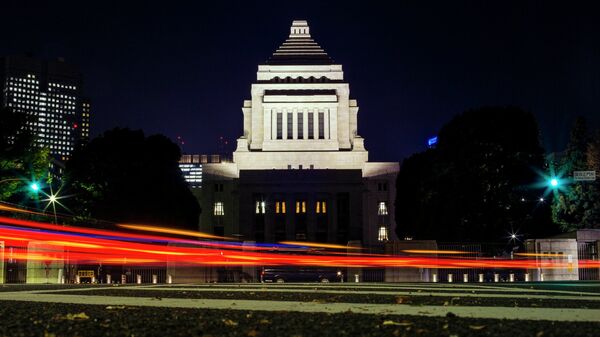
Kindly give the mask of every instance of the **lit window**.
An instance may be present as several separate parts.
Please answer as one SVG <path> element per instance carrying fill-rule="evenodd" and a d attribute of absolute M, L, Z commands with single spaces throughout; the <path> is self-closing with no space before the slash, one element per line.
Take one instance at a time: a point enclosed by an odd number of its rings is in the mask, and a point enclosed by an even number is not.
<path fill-rule="evenodd" d="M 385 226 L 380 226 L 378 232 L 378 241 L 388 241 L 388 228 Z"/>
<path fill-rule="evenodd" d="M 266 202 L 264 201 L 256 201 L 256 206 L 255 213 L 258 214 L 265 214 Z"/>
<path fill-rule="evenodd" d="M 277 201 L 276 204 L 276 213 L 279 214 L 285 214 L 286 212 L 286 202 L 284 201 Z"/>
<path fill-rule="evenodd" d="M 296 204 L 296 213 L 306 213 L 306 201 L 297 201 Z"/>
<path fill-rule="evenodd" d="M 224 214 L 224 207 L 223 202 L 215 202 L 214 205 L 214 215 L 217 216 L 223 216 Z"/>
<path fill-rule="evenodd" d="M 378 215 L 388 215 L 388 210 L 386 202 L 382 201 L 384 202 L 379 202 L 378 211 Z"/>
<path fill-rule="evenodd" d="M 317 201 L 316 204 L 316 213 L 324 214 L 328 212 L 327 211 L 326 201 Z"/>

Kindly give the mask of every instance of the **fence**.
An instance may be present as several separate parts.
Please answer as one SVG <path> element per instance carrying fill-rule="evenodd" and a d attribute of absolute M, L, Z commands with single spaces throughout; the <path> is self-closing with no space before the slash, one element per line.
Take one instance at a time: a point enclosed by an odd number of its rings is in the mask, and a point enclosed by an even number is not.
<path fill-rule="evenodd" d="M 578 250 L 578 260 L 598 260 L 598 247 L 596 242 L 578 242 L 577 246 Z M 579 280 L 600 280 L 600 272 L 599 268 L 579 268 L 578 272 Z"/>

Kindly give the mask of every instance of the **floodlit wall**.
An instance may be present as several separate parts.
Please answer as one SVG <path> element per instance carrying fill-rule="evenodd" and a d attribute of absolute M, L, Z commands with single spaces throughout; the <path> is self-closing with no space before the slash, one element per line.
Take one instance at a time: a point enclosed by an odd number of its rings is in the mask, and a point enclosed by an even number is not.
<path fill-rule="evenodd" d="M 27 274 L 26 283 L 37 284 L 53 284 L 64 283 L 64 248 L 59 246 L 49 245 L 42 241 L 33 241 L 28 244 Z"/>
<path fill-rule="evenodd" d="M 429 268 L 409 268 L 387 267 L 385 269 L 385 282 L 432 282 L 432 274 L 437 274 L 437 269 Z M 386 254 L 397 256 L 405 255 L 404 250 L 436 250 L 439 248 L 435 240 L 404 240 L 403 241 L 389 242 L 386 246 Z"/>
<path fill-rule="evenodd" d="M 198 265 L 194 265 L 187 263 L 183 263 L 175 261 L 167 261 L 167 268 L 166 272 L 167 276 L 167 282 L 178 283 L 212 283 L 217 282 L 218 278 L 216 267 Z M 177 247 L 195 247 L 185 244 L 169 243 L 168 246 Z"/>
<path fill-rule="evenodd" d="M 552 281 L 579 280 L 578 269 L 578 248 L 576 239 L 536 239 L 526 241 L 527 252 L 536 254 L 535 258 L 540 267 L 536 269 L 530 269 L 529 272 L 533 277 L 533 281 Z M 547 263 L 565 266 L 561 267 L 544 268 L 542 264 L 547 264 Z"/>

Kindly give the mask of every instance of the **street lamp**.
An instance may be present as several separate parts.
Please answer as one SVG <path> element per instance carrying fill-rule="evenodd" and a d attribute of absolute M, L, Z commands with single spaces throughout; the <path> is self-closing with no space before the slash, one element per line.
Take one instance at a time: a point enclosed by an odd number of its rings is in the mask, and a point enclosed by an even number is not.
<path fill-rule="evenodd" d="M 34 182 L 29 185 L 30 189 L 34 192 L 38 192 L 40 189 L 40 188 L 39 184 Z"/>
<path fill-rule="evenodd" d="M 559 182 L 557 178 L 551 178 L 549 182 L 550 186 L 554 188 L 558 187 L 559 183 Z"/>
<path fill-rule="evenodd" d="M 34 181 L 30 181 L 29 179 L 25 178 L 7 178 L 9 179 L 0 180 L 0 184 L 2 183 L 16 181 L 22 181 L 29 182 L 28 186 L 30 191 L 36 193 L 38 193 L 40 190 L 41 189 L 39 183 Z"/>

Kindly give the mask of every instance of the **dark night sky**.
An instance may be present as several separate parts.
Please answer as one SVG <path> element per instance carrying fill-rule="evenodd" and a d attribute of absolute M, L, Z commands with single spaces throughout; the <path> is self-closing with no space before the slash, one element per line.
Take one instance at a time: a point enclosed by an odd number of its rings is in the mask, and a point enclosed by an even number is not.
<path fill-rule="evenodd" d="M 592 127 L 600 127 L 600 6 L 569 2 L 521 1 L 469 1 L 408 1 L 388 2 L 368 1 L 361 5 L 347 1 L 314 3 L 308 1 L 248 2 L 215 1 L 186 3 L 171 1 L 152 2 L 104 1 L 92 6 L 83 0 L 77 3 L 14 1 L 2 4 L 0 54 L 21 54 L 27 52 L 46 58 L 63 57 L 82 68 L 85 92 L 93 101 L 92 135 L 116 126 L 144 129 L 148 133 L 162 133 L 174 139 L 180 134 L 185 140 L 184 153 L 213 153 L 218 151 L 218 137 L 222 135 L 233 141 L 242 133 L 242 101 L 250 96 L 250 85 L 255 79 L 257 68 L 287 37 L 292 19 L 308 19 L 314 39 L 344 68 L 353 96 L 359 103 L 359 133 L 364 137 L 372 160 L 398 160 L 424 148 L 426 140 L 456 113 L 484 105 L 517 105 L 534 113 L 538 118 L 546 150 L 561 150 L 567 140 L 569 128 L 576 115 L 588 117 Z"/>

